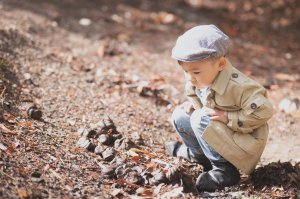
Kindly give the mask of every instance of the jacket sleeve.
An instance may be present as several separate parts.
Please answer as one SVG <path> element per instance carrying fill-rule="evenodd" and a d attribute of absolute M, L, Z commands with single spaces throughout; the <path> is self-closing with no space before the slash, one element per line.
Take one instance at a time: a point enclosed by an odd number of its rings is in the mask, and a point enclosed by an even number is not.
<path fill-rule="evenodd" d="M 234 131 L 242 133 L 251 133 L 255 129 L 265 124 L 272 117 L 273 113 L 273 107 L 271 102 L 267 99 L 266 95 L 266 91 L 263 87 L 256 85 L 252 85 L 247 88 L 242 92 L 241 101 L 241 109 L 237 111 L 232 111 L 228 112 L 228 119 L 229 121 L 227 125 L 230 128 Z"/>
<path fill-rule="evenodd" d="M 202 108 L 203 105 L 202 104 L 200 100 L 196 94 L 195 91 L 195 87 L 189 82 L 187 82 L 185 86 L 185 93 L 187 98 L 192 104 L 194 108 L 194 109 L 198 109 Z"/>

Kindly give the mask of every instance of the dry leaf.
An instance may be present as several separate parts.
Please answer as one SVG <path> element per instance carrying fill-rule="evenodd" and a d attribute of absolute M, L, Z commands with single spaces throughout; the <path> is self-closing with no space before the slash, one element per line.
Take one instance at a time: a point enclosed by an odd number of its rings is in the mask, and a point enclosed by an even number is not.
<path fill-rule="evenodd" d="M 13 132 L 4 125 L 4 124 L 0 124 L 0 132 L 9 133 Z"/>
<path fill-rule="evenodd" d="M 3 114 L 3 119 L 8 122 L 8 123 L 13 124 L 17 123 L 15 116 L 14 116 L 11 114 L 7 112 L 6 112 L 4 113 Z"/>
<path fill-rule="evenodd" d="M 156 195 L 159 195 L 161 189 L 164 184 L 165 183 L 160 183 L 162 184 L 157 185 L 153 192 L 155 196 Z"/>
<path fill-rule="evenodd" d="M 141 159 L 141 157 L 139 156 L 135 156 L 131 157 L 131 160 L 137 163 L 139 163 Z"/>
<path fill-rule="evenodd" d="M 136 191 L 137 195 L 144 196 L 152 196 L 153 194 L 153 190 L 151 189 L 149 189 L 142 187 L 138 188 Z"/>
<path fill-rule="evenodd" d="M 114 189 L 111 193 L 112 196 L 116 196 L 120 194 L 124 195 L 123 194 L 123 190 L 121 189 Z"/>
<path fill-rule="evenodd" d="M 8 150 L 7 149 L 7 147 L 1 143 L 0 144 L 0 149 L 4 151 Z"/>
<path fill-rule="evenodd" d="M 7 148 L 7 152 L 10 154 L 15 152 L 15 144 L 14 143 L 10 144 Z"/>
<path fill-rule="evenodd" d="M 287 74 L 281 73 L 277 73 L 275 76 L 275 78 L 280 80 L 287 81 L 293 81 L 291 82 L 299 80 L 300 78 L 298 74 L 294 75 Z"/>
<path fill-rule="evenodd" d="M 180 187 L 176 188 L 171 191 L 165 193 L 160 197 L 163 198 L 176 198 L 181 196 L 182 195 L 183 187 Z"/>
<path fill-rule="evenodd" d="M 19 167 L 18 170 L 19 174 L 23 177 L 27 177 L 28 176 L 30 172 L 27 168 L 23 167 Z"/>
<path fill-rule="evenodd" d="M 24 188 L 21 188 L 17 189 L 17 190 L 19 197 L 24 198 L 28 197 L 27 196 L 27 192 Z"/>

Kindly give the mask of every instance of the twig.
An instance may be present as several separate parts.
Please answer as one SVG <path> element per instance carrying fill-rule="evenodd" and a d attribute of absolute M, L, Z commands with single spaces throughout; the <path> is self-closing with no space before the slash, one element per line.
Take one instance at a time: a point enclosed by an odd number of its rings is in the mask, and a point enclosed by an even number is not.
<path fill-rule="evenodd" d="M 10 176 L 10 175 L 6 173 L 2 170 L 1 169 L 1 173 L 5 175 L 13 180 L 14 180 L 16 179 Z"/>
<path fill-rule="evenodd" d="M 2 92 L 1 93 L 0 98 L 3 98 L 4 94 L 6 90 L 6 89 L 5 85 L 4 88 Z"/>
<path fill-rule="evenodd" d="M 151 159 L 151 161 L 152 161 L 159 164 L 165 165 L 166 168 L 169 168 L 173 166 L 173 165 L 169 163 L 162 160 L 156 159 Z"/>
<path fill-rule="evenodd" d="M 5 98 L 5 94 L 6 88 L 4 85 L 4 88 L 0 95 L 0 98 L 2 106 L 3 106 L 3 105 Z"/>

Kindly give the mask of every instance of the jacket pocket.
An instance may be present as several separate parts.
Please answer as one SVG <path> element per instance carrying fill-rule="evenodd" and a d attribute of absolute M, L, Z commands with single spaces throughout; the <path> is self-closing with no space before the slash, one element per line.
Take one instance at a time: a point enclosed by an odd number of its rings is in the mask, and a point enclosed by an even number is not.
<path fill-rule="evenodd" d="M 255 117 L 259 119 L 266 118 L 268 118 L 272 116 L 273 112 L 272 105 L 267 99 L 262 97 L 258 97 L 250 102 L 244 109 L 246 115 L 250 115 L 251 114 Z"/>
<path fill-rule="evenodd" d="M 233 138 L 233 139 L 236 144 L 237 145 L 247 153 L 253 155 L 260 151 L 260 150 L 263 145 L 264 141 L 261 139 L 256 138 L 254 137 L 250 134 L 234 133 Z"/>

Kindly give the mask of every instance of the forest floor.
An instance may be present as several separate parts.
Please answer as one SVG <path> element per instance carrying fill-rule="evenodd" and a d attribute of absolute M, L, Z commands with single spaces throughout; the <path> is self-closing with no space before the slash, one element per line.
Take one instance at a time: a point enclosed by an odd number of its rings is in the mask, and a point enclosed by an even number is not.
<path fill-rule="evenodd" d="M 300 121 L 300 110 L 287 114 L 279 110 L 279 104 L 283 98 L 300 98 L 300 45 L 299 41 L 300 7 L 298 2 L 291 0 L 284 3 L 280 1 L 221 1 L 150 1 L 82 0 L 48 1 L 30 0 L 26 1 L 8 0 L 0 0 L 0 183 L 0 198 L 135 198 L 206 197 L 229 198 L 252 197 L 275 198 L 300 198 Z M 258 165 L 252 176 L 243 175 L 239 185 L 212 193 L 195 191 L 193 183 L 202 170 L 201 166 L 177 158 L 169 157 L 165 154 L 164 145 L 167 141 L 179 139 L 169 121 L 170 116 L 175 107 L 185 100 L 183 93 L 184 81 L 183 73 L 175 61 L 170 58 L 170 51 L 178 36 L 188 29 L 199 24 L 215 24 L 232 38 L 232 47 L 228 57 L 237 68 L 266 87 L 270 98 L 275 108 L 275 114 L 269 122 L 270 134 L 266 148 Z M 36 120 L 28 117 L 26 112 L 29 103 L 34 103 L 43 114 L 41 119 Z M 78 140 L 81 136 L 88 134 L 89 139 Z M 109 116 L 114 124 L 106 120 Z"/>

